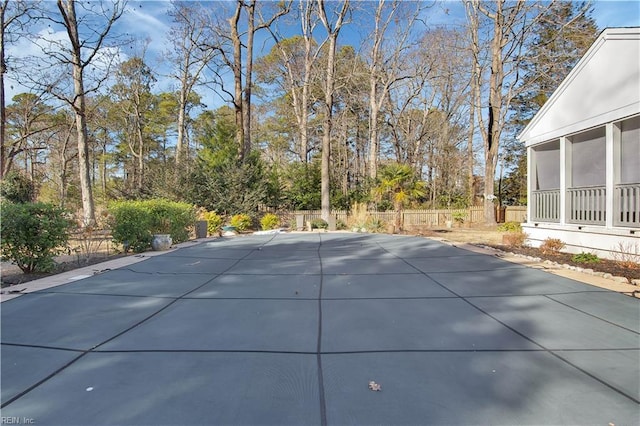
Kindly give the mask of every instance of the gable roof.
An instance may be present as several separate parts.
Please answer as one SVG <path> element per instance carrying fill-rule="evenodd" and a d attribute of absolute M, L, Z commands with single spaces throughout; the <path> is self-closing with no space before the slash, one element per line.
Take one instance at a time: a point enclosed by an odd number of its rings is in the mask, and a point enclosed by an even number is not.
<path fill-rule="evenodd" d="M 634 28 L 611 28 L 605 29 L 517 138 L 528 146 L 554 139 L 635 114 L 640 113 L 640 27 Z"/>

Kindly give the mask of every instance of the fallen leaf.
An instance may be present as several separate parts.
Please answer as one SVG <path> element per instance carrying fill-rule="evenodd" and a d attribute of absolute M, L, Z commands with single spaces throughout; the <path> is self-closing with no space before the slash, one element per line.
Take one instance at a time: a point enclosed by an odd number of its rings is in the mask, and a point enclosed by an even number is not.
<path fill-rule="evenodd" d="M 377 383 L 374 381 L 370 381 L 368 386 L 371 391 L 381 391 L 381 385 Z"/>

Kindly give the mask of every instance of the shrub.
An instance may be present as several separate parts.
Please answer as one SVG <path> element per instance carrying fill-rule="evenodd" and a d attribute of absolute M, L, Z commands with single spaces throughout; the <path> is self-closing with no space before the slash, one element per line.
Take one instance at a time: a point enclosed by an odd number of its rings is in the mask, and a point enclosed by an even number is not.
<path fill-rule="evenodd" d="M 113 239 L 115 243 L 123 244 L 125 252 L 131 249 L 136 252 L 140 252 L 149 249 L 153 233 L 170 234 L 173 242 L 181 242 L 189 239 L 189 228 L 195 223 L 195 212 L 194 207 L 186 203 L 175 202 L 163 199 L 153 199 L 155 200 L 131 201 L 124 201 L 114 202 L 109 205 L 109 210 L 112 217 L 111 224 Z"/>
<path fill-rule="evenodd" d="M 270 230 L 275 229 L 280 227 L 280 221 L 277 215 L 270 213 L 266 213 L 262 218 L 260 222 L 261 224 L 261 228 L 264 230 Z"/>
<path fill-rule="evenodd" d="M 215 212 L 211 211 L 212 212 L 205 212 L 203 215 L 203 219 L 207 221 L 207 230 L 209 235 L 213 235 L 219 233 L 224 222 L 223 217 L 219 215 Z"/>
<path fill-rule="evenodd" d="M 16 203 L 27 203 L 33 201 L 34 197 L 34 186 L 31 180 L 30 180 L 20 172 L 12 171 L 5 175 L 3 179 L 0 182 L 0 195 L 8 201 Z"/>
<path fill-rule="evenodd" d="M 518 222 L 506 222 L 504 223 L 499 225 L 497 229 L 502 232 L 520 232 L 521 230 L 521 224 Z"/>
<path fill-rule="evenodd" d="M 0 230 L 2 256 L 14 262 L 25 273 L 50 271 L 55 267 L 54 256 L 62 252 L 68 241 L 69 230 L 73 223 L 65 217 L 65 211 L 58 207 L 44 203 L 27 203 L 17 204 L 5 202 L 2 205 L 2 218 Z"/>
<path fill-rule="evenodd" d="M 150 200 L 141 201 L 143 207 L 149 211 L 150 215 L 150 232 L 153 234 L 170 234 L 174 244 L 189 240 L 189 228 L 192 227 L 196 219 L 195 210 L 193 206 L 187 203 L 181 202 L 176 202 L 164 199 L 154 199 Z"/>
<path fill-rule="evenodd" d="M 509 247 L 523 247 L 527 238 L 527 234 L 522 232 L 509 232 L 503 236 L 503 243 Z"/>
<path fill-rule="evenodd" d="M 559 239 L 551 238 L 547 238 L 539 247 L 543 254 L 557 254 L 565 247 L 565 243 Z"/>
<path fill-rule="evenodd" d="M 623 266 L 631 269 L 635 269 L 640 268 L 640 245 L 631 243 L 627 243 L 627 244 L 620 242 L 614 249 L 612 252 L 613 259 Z"/>
<path fill-rule="evenodd" d="M 353 228 L 361 228 L 366 227 L 366 223 L 369 221 L 371 216 L 368 211 L 366 203 L 354 203 L 351 208 L 350 213 L 348 217 L 347 225 Z"/>
<path fill-rule="evenodd" d="M 600 260 L 596 254 L 586 252 L 582 252 L 582 253 L 574 255 L 571 260 L 577 263 L 596 263 L 600 262 Z"/>
<path fill-rule="evenodd" d="M 110 204 L 108 209 L 111 215 L 110 225 L 112 230 L 112 237 L 115 244 L 122 244 L 125 252 L 132 250 L 135 252 L 140 252 L 144 251 L 150 247 L 152 236 L 150 229 L 150 221 L 151 217 L 147 207 L 140 201 L 118 201 Z"/>
<path fill-rule="evenodd" d="M 311 221 L 311 228 L 314 229 L 326 229 L 328 228 L 328 224 L 325 220 L 321 219 L 315 219 Z"/>
<path fill-rule="evenodd" d="M 252 224 L 252 220 L 250 216 L 246 214 L 235 214 L 230 220 L 230 225 L 236 228 L 240 232 L 245 231 L 250 228 Z"/>
<path fill-rule="evenodd" d="M 384 221 L 380 219 L 376 218 L 372 218 L 366 223 L 366 228 L 369 232 L 374 233 L 379 233 L 384 232 L 386 231 L 387 223 Z"/>
<path fill-rule="evenodd" d="M 464 212 L 456 211 L 457 212 L 453 212 L 452 217 L 454 221 L 458 224 L 463 224 L 465 219 L 466 215 Z"/>

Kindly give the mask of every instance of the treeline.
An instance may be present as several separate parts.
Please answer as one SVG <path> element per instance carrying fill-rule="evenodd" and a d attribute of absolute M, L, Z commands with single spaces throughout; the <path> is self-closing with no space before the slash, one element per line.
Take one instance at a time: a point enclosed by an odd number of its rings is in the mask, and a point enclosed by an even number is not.
<path fill-rule="evenodd" d="M 491 213 L 494 205 L 526 203 L 526 161 L 515 135 L 523 128 L 598 35 L 589 7 L 575 2 L 463 2 L 466 19 L 461 26 L 434 26 L 429 21 L 449 4 L 381 0 L 368 2 L 305 0 L 275 2 L 242 0 L 235 2 L 172 2 L 168 12 L 171 26 L 166 35 L 167 48 L 160 62 L 147 53 L 147 43 L 130 40 L 117 24 L 130 10 L 125 2 L 87 2 L 60 0 L 56 2 L 2 1 L 2 141 L 0 174 L 14 182 L 16 172 L 34 184 L 38 198 L 77 211 L 82 224 L 94 224 L 107 202 L 119 199 L 162 198 L 188 202 L 224 214 L 255 212 L 259 207 L 301 209 L 347 209 L 355 202 L 371 203 L 380 209 L 398 209 L 410 202 L 425 207 L 460 207 L 483 203 Z M 5 101 L 5 74 L 31 89 Z M 21 56 L 9 47 L 27 42 L 38 54 Z M 202 101 L 215 95 L 225 105 L 211 111 Z M 175 90 L 158 90 L 169 80 Z"/>

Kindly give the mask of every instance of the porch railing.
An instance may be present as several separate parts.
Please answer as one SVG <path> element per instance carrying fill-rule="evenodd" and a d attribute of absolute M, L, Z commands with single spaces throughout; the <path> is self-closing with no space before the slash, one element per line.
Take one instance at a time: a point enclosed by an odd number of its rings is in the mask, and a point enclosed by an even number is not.
<path fill-rule="evenodd" d="M 634 184 L 615 185 L 614 189 L 614 201 L 615 205 L 614 222 L 615 226 L 636 227 L 640 228 L 640 183 Z"/>
<path fill-rule="evenodd" d="M 569 199 L 569 216 L 568 220 L 570 223 L 587 224 L 604 225 L 606 220 L 606 190 L 604 186 L 595 186 L 591 187 L 586 187 L 568 188 L 567 195 Z"/>
<path fill-rule="evenodd" d="M 554 190 L 537 190 L 532 192 L 532 220 L 536 221 L 551 222 L 559 222 L 560 218 L 560 189 Z"/>

